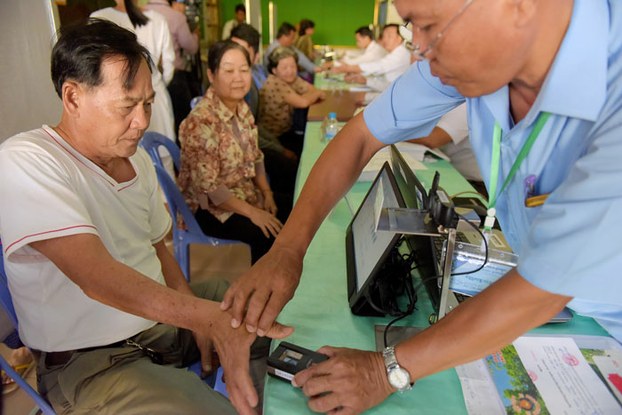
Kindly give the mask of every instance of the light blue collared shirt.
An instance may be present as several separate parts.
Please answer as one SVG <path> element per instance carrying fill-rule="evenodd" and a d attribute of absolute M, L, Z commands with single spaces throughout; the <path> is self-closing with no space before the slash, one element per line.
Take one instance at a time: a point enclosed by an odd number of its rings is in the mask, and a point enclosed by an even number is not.
<path fill-rule="evenodd" d="M 471 143 L 485 182 L 489 184 L 493 127 L 497 121 L 503 130 L 499 184 L 500 188 L 532 128 L 539 113 L 547 111 L 552 114 L 512 182 L 498 198 L 497 215 L 505 235 L 519 257 L 518 271 L 526 280 L 547 291 L 574 297 L 570 305 L 576 312 L 596 318 L 618 341 L 622 341 L 622 212 L 622 2 L 615 0 L 575 0 L 572 18 L 567 32 L 537 99 L 524 119 L 514 125 L 510 112 L 508 86 L 488 95 L 467 100 Z M 454 88 L 445 86 L 431 74 L 427 62 L 412 67 L 365 110 L 364 117 L 368 127 L 375 137 L 387 144 L 428 134 L 442 114 L 466 100 Z M 526 191 L 524 183 L 529 174 L 537 177 L 535 194 L 551 194 L 543 207 L 525 208 Z"/>

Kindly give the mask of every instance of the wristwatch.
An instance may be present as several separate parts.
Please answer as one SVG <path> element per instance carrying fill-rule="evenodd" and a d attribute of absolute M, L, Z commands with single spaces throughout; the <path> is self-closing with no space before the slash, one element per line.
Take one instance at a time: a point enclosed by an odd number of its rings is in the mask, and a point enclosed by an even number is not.
<path fill-rule="evenodd" d="M 384 348 L 383 353 L 383 358 L 387 373 L 388 380 L 391 386 L 396 389 L 401 393 L 411 389 L 412 388 L 410 376 L 409 372 L 400 366 L 397 361 L 395 354 L 394 346 Z"/>

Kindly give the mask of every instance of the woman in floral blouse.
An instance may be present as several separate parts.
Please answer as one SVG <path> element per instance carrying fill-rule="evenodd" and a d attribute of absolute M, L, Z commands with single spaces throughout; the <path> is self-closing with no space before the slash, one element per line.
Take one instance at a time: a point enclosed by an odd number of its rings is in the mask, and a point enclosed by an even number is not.
<path fill-rule="evenodd" d="M 249 108 L 244 99 L 251 86 L 251 63 L 247 51 L 235 42 L 217 42 L 210 48 L 208 56 L 208 76 L 211 85 L 204 97 L 181 124 L 179 134 L 182 151 L 182 165 L 178 180 L 181 189 L 198 222 L 206 234 L 216 237 L 239 240 L 250 244 L 253 264 L 268 251 L 292 207 L 286 205 L 286 199 L 281 203 L 280 197 L 272 193 L 266 177 L 262 154 L 258 147 L 257 129 Z"/>

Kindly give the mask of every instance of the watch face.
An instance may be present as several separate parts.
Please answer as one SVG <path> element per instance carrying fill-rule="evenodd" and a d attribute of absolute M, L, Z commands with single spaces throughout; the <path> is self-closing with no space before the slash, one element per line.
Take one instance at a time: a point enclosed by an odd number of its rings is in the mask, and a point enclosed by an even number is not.
<path fill-rule="evenodd" d="M 400 367 L 395 369 L 391 370 L 388 376 L 389 383 L 396 389 L 403 389 L 408 386 L 410 381 L 408 372 Z"/>

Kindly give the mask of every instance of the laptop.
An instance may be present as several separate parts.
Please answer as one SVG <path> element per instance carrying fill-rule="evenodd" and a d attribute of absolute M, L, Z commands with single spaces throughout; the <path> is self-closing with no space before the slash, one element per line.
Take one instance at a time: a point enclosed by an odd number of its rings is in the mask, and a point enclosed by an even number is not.
<path fill-rule="evenodd" d="M 385 288 L 392 277 L 391 273 L 387 269 L 387 260 L 396 252 L 401 235 L 396 233 L 376 231 L 382 208 L 404 208 L 405 204 L 392 171 L 386 161 L 377 175 L 359 208 L 353 218 L 346 231 L 346 251 L 348 300 L 352 313 L 357 315 L 376 316 L 385 315 L 386 304 L 394 294 Z"/>
<path fill-rule="evenodd" d="M 467 218 L 471 224 L 464 220 L 459 220 L 455 230 L 450 229 L 447 235 L 441 236 L 409 235 L 406 240 L 412 252 L 416 253 L 417 269 L 436 312 L 430 319 L 433 322 L 443 317 L 465 299 L 476 294 L 518 265 L 518 256 L 513 252 L 500 229 L 493 229 L 488 236 L 488 257 L 483 247 L 482 234 L 476 230 L 479 224 L 478 215 L 472 215 Z M 391 145 L 391 162 L 397 182 L 408 208 L 423 210 L 429 210 L 432 203 L 431 199 L 439 190 L 439 176 L 438 171 L 428 192 L 396 147 Z M 573 316 L 569 309 L 565 309 L 550 321 L 559 322 L 567 321 Z"/>

